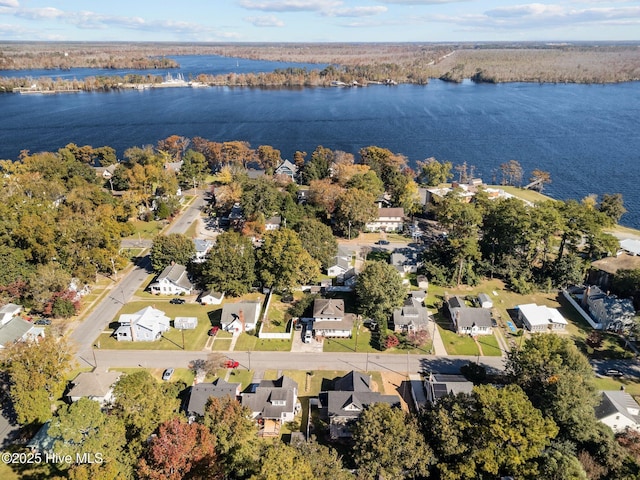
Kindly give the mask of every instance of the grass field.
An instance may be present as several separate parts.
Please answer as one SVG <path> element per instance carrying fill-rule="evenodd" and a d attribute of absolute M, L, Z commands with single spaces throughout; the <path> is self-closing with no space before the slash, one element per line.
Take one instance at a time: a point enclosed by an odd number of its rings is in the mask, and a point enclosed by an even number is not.
<path fill-rule="evenodd" d="M 153 221 L 147 222 L 139 220 L 133 220 L 129 221 L 134 225 L 134 233 L 130 236 L 125 238 L 130 239 L 152 239 L 161 231 L 164 226 L 164 223 L 160 221 Z"/>
<path fill-rule="evenodd" d="M 439 324 L 438 328 L 446 350 L 449 355 L 465 355 L 474 356 L 479 354 L 479 351 L 473 339 L 467 335 L 461 336 L 450 330 L 443 328 Z"/>
<path fill-rule="evenodd" d="M 292 339 L 259 339 L 258 337 L 244 333 L 242 333 L 238 339 L 234 350 L 239 351 L 291 351 Z"/>

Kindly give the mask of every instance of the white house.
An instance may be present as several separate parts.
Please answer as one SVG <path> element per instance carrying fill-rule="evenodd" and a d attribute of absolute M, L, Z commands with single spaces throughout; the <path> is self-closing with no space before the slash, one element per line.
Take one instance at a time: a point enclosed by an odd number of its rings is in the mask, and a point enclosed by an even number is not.
<path fill-rule="evenodd" d="M 393 311 L 393 323 L 394 331 L 400 333 L 405 333 L 421 331 L 427 331 L 429 324 L 429 311 L 423 306 L 421 301 L 409 296 L 402 307 Z"/>
<path fill-rule="evenodd" d="M 226 303 L 223 307 L 221 317 L 221 326 L 223 330 L 237 334 L 255 329 L 259 318 L 261 303 L 259 300 L 254 302 L 248 302 Z"/>
<path fill-rule="evenodd" d="M 77 375 L 75 379 L 71 382 L 72 386 L 67 395 L 71 402 L 75 402 L 83 398 L 87 398 L 98 402 L 103 406 L 110 403 L 113 398 L 113 387 L 123 373 L 114 371 L 104 372 L 93 371 L 91 372 L 83 372 Z"/>
<path fill-rule="evenodd" d="M 491 314 L 489 310 L 481 308 L 476 308 L 468 307 L 463 299 L 457 296 L 453 296 L 447 300 L 447 306 L 454 328 L 458 334 L 473 335 L 490 335 L 493 333 L 492 329 Z"/>
<path fill-rule="evenodd" d="M 421 264 L 418 258 L 420 253 L 416 250 L 411 248 L 400 248 L 393 251 L 390 257 L 390 263 L 403 277 L 409 273 L 416 273 L 418 268 Z"/>
<path fill-rule="evenodd" d="M 39 337 L 45 337 L 44 328 L 36 326 L 20 317 L 19 315 L 22 310 L 22 306 L 10 303 L 0 308 L 0 350 L 7 344 L 19 341 L 35 340 Z"/>
<path fill-rule="evenodd" d="M 256 419 L 262 422 L 262 428 L 259 434 L 266 435 L 278 435 L 282 424 L 293 421 L 300 408 L 297 395 L 298 391 L 298 384 L 290 378 L 285 376 L 282 376 L 276 380 L 263 380 L 257 385 L 253 391 L 241 394 L 241 402 L 243 407 L 247 407 L 251 412 L 252 418 Z"/>
<path fill-rule="evenodd" d="M 293 181 L 295 181 L 298 173 L 298 168 L 295 164 L 288 160 L 285 160 L 275 169 L 274 174 L 277 175 L 284 175 L 288 177 Z"/>
<path fill-rule="evenodd" d="M 330 337 L 351 338 L 354 322 L 352 314 L 345 314 L 344 300 L 340 299 L 317 299 L 314 301 L 313 314 L 313 329 L 316 336 Z"/>
<path fill-rule="evenodd" d="M 205 261 L 208 254 L 213 246 L 214 245 L 212 241 L 205 239 L 195 239 L 193 240 L 195 248 L 195 255 L 192 260 L 195 263 L 202 263 Z"/>
<path fill-rule="evenodd" d="M 348 260 L 342 257 L 337 256 L 333 258 L 331 263 L 327 269 L 327 275 L 330 277 L 337 277 L 346 273 L 350 268 L 350 264 Z"/>
<path fill-rule="evenodd" d="M 181 294 L 190 295 L 194 287 L 190 280 L 188 279 L 185 265 L 174 264 L 167 266 L 157 278 L 155 282 L 150 285 L 151 294 L 177 295 Z"/>
<path fill-rule="evenodd" d="M 628 239 L 620 241 L 620 245 L 621 249 L 625 251 L 631 255 L 640 256 L 640 240 Z"/>
<path fill-rule="evenodd" d="M 198 300 L 202 305 L 217 305 L 221 304 L 224 298 L 224 292 L 218 292 L 210 290 L 205 290 L 200 296 Z"/>
<path fill-rule="evenodd" d="M 377 217 L 374 221 L 370 222 L 365 225 L 366 230 L 371 231 L 376 231 L 395 232 L 402 231 L 404 224 L 404 208 L 378 208 Z"/>
<path fill-rule="evenodd" d="M 635 401 L 631 395 L 622 390 L 615 390 L 613 391 L 603 391 L 601 403 L 595 408 L 596 417 L 603 423 L 611 428 L 615 433 L 619 433 L 629 428 L 640 432 L 640 405 Z"/>
<path fill-rule="evenodd" d="M 265 231 L 273 231 L 279 229 L 282 223 L 282 219 L 280 215 L 276 215 L 266 220 L 265 225 Z"/>
<path fill-rule="evenodd" d="M 519 319 L 527 329 L 533 333 L 543 333 L 565 331 L 567 322 L 557 309 L 548 307 L 543 305 L 529 304 L 517 305 Z"/>
<path fill-rule="evenodd" d="M 164 331 L 168 331 L 170 327 L 170 319 L 162 311 L 149 306 L 133 314 L 122 314 L 119 319 L 120 327 L 113 333 L 118 341 L 154 341 L 159 339 Z"/>

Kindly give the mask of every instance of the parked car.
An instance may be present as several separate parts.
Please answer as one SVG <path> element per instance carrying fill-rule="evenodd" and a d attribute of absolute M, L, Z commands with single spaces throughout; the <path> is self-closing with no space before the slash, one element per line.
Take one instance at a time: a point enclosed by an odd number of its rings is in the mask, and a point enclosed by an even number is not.
<path fill-rule="evenodd" d="M 239 362 L 230 359 L 224 362 L 226 363 L 224 364 L 225 368 L 231 369 L 238 368 L 239 366 Z"/>
<path fill-rule="evenodd" d="M 163 371 L 162 380 L 167 381 L 169 381 L 171 378 L 174 372 L 174 368 L 167 368 L 164 372 Z"/>
<path fill-rule="evenodd" d="M 34 321 L 34 325 L 44 326 L 48 326 L 51 325 L 51 320 L 49 319 L 41 318 Z"/>
<path fill-rule="evenodd" d="M 180 298 L 174 298 L 170 300 L 171 305 L 172 304 L 184 304 L 185 302 L 185 300 Z"/>
<path fill-rule="evenodd" d="M 214 336 L 218 333 L 219 329 L 219 327 L 217 326 L 215 326 L 211 328 L 208 333 L 209 336 Z"/>
<path fill-rule="evenodd" d="M 378 245 L 389 245 L 390 242 L 387 240 L 379 240 L 375 243 Z"/>
<path fill-rule="evenodd" d="M 604 373 L 608 376 L 617 377 L 621 377 L 625 375 L 620 371 L 616 369 L 609 369 Z"/>
<path fill-rule="evenodd" d="M 304 343 L 311 343 L 311 342 L 313 338 L 312 330 L 311 329 L 307 329 L 304 336 Z"/>

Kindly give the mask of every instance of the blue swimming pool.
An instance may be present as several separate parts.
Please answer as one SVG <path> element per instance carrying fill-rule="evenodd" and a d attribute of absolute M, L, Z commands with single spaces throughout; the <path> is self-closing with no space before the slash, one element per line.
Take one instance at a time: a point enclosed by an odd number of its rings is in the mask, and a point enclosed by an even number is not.
<path fill-rule="evenodd" d="M 506 321 L 506 323 L 509 329 L 512 333 L 516 333 L 517 331 L 517 330 L 514 324 L 510 321 Z"/>

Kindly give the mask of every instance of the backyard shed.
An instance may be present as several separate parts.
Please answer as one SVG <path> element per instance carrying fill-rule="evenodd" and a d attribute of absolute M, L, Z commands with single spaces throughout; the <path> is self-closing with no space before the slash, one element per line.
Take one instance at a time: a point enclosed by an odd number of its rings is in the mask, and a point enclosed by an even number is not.
<path fill-rule="evenodd" d="M 478 299 L 480 307 L 483 308 L 489 309 L 493 308 L 493 303 L 491 299 L 488 294 L 484 293 L 480 293 L 479 295 L 478 293 Z"/>

